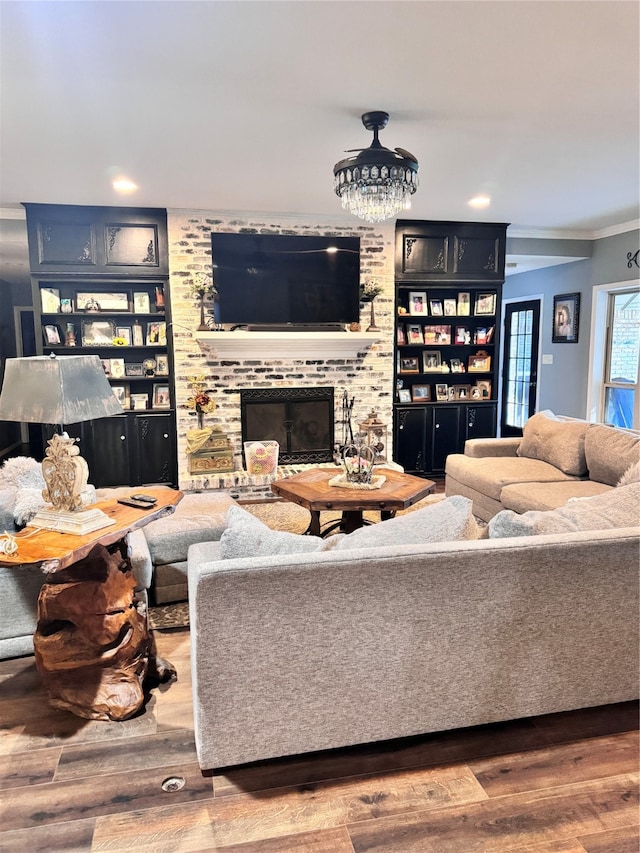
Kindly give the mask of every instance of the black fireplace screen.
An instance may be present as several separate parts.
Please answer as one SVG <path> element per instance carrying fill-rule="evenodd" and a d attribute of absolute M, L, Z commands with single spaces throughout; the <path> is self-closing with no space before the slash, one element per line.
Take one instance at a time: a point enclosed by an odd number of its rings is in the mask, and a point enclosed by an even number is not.
<path fill-rule="evenodd" d="M 241 390 L 241 421 L 243 442 L 273 440 L 279 443 L 279 462 L 283 464 L 332 462 L 334 443 L 334 389 L 330 387 L 286 389 L 281 388 Z"/>

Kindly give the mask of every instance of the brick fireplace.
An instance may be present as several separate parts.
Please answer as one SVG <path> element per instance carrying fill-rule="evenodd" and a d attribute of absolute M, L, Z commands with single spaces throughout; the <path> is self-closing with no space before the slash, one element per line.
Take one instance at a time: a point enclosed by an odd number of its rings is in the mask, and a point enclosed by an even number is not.
<path fill-rule="evenodd" d="M 353 422 L 364 419 L 373 407 L 389 426 L 392 420 L 394 271 L 394 222 L 370 225 L 353 218 L 328 221 L 313 217 L 254 214 L 226 216 L 204 211 L 169 210 L 168 214 L 171 300 L 174 348 L 174 368 L 176 385 L 179 486 L 182 490 L 229 488 L 234 493 L 240 484 L 242 497 L 255 486 L 261 497 L 270 492 L 268 484 L 251 484 L 243 466 L 242 391 L 283 391 L 288 393 L 300 389 L 333 388 L 333 426 L 340 421 L 342 411 L 337 411 L 345 391 L 355 399 Z M 188 292 L 189 283 L 196 272 L 211 273 L 211 230 L 358 236 L 361 241 L 361 280 L 371 280 L 383 286 L 383 291 L 376 301 L 376 320 L 379 331 L 363 351 L 352 354 L 337 352 L 330 342 L 321 345 L 311 358 L 308 351 L 271 355 L 267 344 L 262 354 L 255 346 L 249 354 L 222 355 L 196 338 L 195 331 L 199 322 L 199 308 Z M 190 476 L 185 450 L 187 430 L 196 426 L 197 416 L 187 408 L 189 377 L 203 373 L 217 403 L 216 411 L 205 417 L 205 426 L 217 425 L 228 435 L 234 456 L 236 473 L 219 477 Z M 361 312 L 362 329 L 369 325 L 369 304 Z M 334 438 L 329 436 L 332 450 Z"/>

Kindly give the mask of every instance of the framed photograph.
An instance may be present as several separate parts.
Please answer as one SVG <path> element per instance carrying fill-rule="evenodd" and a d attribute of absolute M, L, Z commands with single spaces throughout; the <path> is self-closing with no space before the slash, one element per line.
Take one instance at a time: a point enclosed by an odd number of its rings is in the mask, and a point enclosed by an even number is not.
<path fill-rule="evenodd" d="M 487 329 L 484 327 L 477 327 L 474 333 L 474 343 L 478 345 L 485 345 L 487 342 Z"/>
<path fill-rule="evenodd" d="M 433 350 L 425 350 L 422 355 L 423 359 L 423 372 L 441 371 L 441 352 Z"/>
<path fill-rule="evenodd" d="M 60 312 L 60 308 L 61 302 L 59 289 L 50 287 L 43 287 L 40 291 L 42 313 L 56 313 Z"/>
<path fill-rule="evenodd" d="M 427 297 L 426 292 L 409 292 L 409 313 L 414 316 L 419 315 L 424 316 L 428 316 L 427 305 Z"/>
<path fill-rule="evenodd" d="M 82 321 L 82 346 L 108 346 L 113 344 L 113 340 L 116 335 L 115 324 L 113 321 L 98 320 L 100 321 L 91 320 L 93 321 Z"/>
<path fill-rule="evenodd" d="M 124 378 L 125 374 L 125 360 L 122 358 L 111 358 L 110 361 L 110 369 L 112 378 L 117 379 Z"/>
<path fill-rule="evenodd" d="M 129 296 L 128 292 L 77 292 L 76 297 L 77 311 L 121 311 L 125 312 L 129 311 Z"/>
<path fill-rule="evenodd" d="M 166 322 L 151 322 L 147 324 L 146 345 L 166 345 Z"/>
<path fill-rule="evenodd" d="M 463 362 L 459 359 L 453 357 L 450 361 L 450 369 L 452 373 L 461 373 L 465 372 Z"/>
<path fill-rule="evenodd" d="M 401 403 L 412 403 L 412 398 L 410 389 L 400 388 L 402 389 L 398 389 L 398 401 Z"/>
<path fill-rule="evenodd" d="M 557 295 L 553 297 L 553 320 L 552 343 L 578 343 L 580 293 Z"/>
<path fill-rule="evenodd" d="M 135 393 L 131 395 L 131 409 L 136 410 L 146 410 L 148 407 L 148 394 L 144 393 Z"/>
<path fill-rule="evenodd" d="M 132 327 L 132 346 L 144 346 L 144 341 L 143 330 L 142 325 L 138 323 L 134 323 Z"/>
<path fill-rule="evenodd" d="M 144 371 L 142 363 L 125 363 L 125 376 L 130 377 L 140 377 L 144 376 Z"/>
<path fill-rule="evenodd" d="M 128 326 L 124 327 L 120 326 L 116 326 L 116 337 L 121 338 L 126 342 L 125 345 L 130 347 L 132 344 L 132 332 L 131 327 Z"/>
<path fill-rule="evenodd" d="M 431 400 L 431 393 L 429 385 L 413 385 L 411 389 L 412 395 L 412 402 L 423 402 Z"/>
<path fill-rule="evenodd" d="M 496 293 L 476 293 L 474 313 L 476 315 L 494 315 L 496 307 Z"/>
<path fill-rule="evenodd" d="M 480 399 L 487 400 L 491 398 L 491 393 L 492 385 L 491 381 L 487 380 L 480 380 L 476 382 L 476 388 L 478 388 L 480 392 Z"/>
<path fill-rule="evenodd" d="M 451 327 L 443 325 L 435 325 L 433 326 L 424 326 L 424 345 L 451 345 Z"/>
<path fill-rule="evenodd" d="M 133 292 L 133 309 L 134 313 L 143 313 L 147 314 L 150 313 L 150 302 L 149 293 L 145 291 L 146 292 Z"/>
<path fill-rule="evenodd" d="M 169 368 L 168 357 L 165 353 L 164 355 L 158 355 L 156 358 L 156 365 L 155 374 L 159 376 L 169 376 Z"/>
<path fill-rule="evenodd" d="M 444 316 L 455 316 L 457 313 L 457 300 L 453 298 L 444 298 Z"/>
<path fill-rule="evenodd" d="M 470 396 L 472 400 L 478 400 L 482 399 L 481 391 L 480 390 L 477 386 L 473 386 L 470 390 Z"/>
<path fill-rule="evenodd" d="M 447 384 L 439 383 L 435 385 L 436 399 L 438 401 L 448 401 L 448 388 Z"/>
<path fill-rule="evenodd" d="M 448 389 L 448 401 L 452 401 L 456 399 L 456 386 L 449 386 Z"/>
<path fill-rule="evenodd" d="M 152 408 L 166 409 L 170 408 L 169 386 L 157 384 L 153 386 Z"/>
<path fill-rule="evenodd" d="M 443 307 L 441 299 L 430 299 L 430 311 L 431 315 L 436 316 L 443 316 Z"/>
<path fill-rule="evenodd" d="M 458 293 L 457 304 L 457 314 L 460 316 L 470 316 L 470 292 L 462 292 Z"/>
<path fill-rule="evenodd" d="M 419 373 L 418 357 L 400 357 L 400 373 Z"/>
<path fill-rule="evenodd" d="M 468 364 L 468 372 L 482 372 L 480 373 L 490 372 L 491 368 L 491 356 L 487 353 L 483 351 L 479 351 L 478 353 L 469 357 Z"/>
<path fill-rule="evenodd" d="M 469 399 L 470 395 L 470 385 L 456 385 L 455 388 L 455 400 L 464 400 Z"/>
<path fill-rule="evenodd" d="M 111 374 L 110 363 L 110 359 L 101 359 L 101 363 L 106 376 L 110 376 Z"/>
<path fill-rule="evenodd" d="M 61 345 L 61 340 L 60 331 L 57 325 L 51 324 L 43 325 L 43 333 L 44 343 L 50 345 Z"/>
<path fill-rule="evenodd" d="M 454 343 L 457 345 L 469 345 L 471 342 L 471 336 L 470 332 L 468 328 L 464 326 L 455 326 L 455 332 Z"/>
<path fill-rule="evenodd" d="M 407 324 L 407 343 L 411 345 L 416 345 L 414 344 L 422 345 L 423 341 L 423 333 L 422 326 L 415 324 Z"/>
<path fill-rule="evenodd" d="M 396 342 L 398 346 L 406 345 L 407 339 L 406 341 L 406 336 L 405 329 L 403 324 L 398 324 L 396 331 Z"/>
<path fill-rule="evenodd" d="M 123 384 L 121 385 L 112 385 L 112 388 L 114 395 L 118 401 L 125 410 L 130 408 L 130 392 L 128 384 Z"/>

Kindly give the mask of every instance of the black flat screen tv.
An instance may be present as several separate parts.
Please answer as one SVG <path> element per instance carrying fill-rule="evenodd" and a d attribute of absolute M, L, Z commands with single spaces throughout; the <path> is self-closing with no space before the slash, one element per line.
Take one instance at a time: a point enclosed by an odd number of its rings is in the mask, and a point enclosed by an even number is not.
<path fill-rule="evenodd" d="M 217 233 L 211 235 L 214 283 L 219 295 L 216 315 L 219 323 L 255 327 L 270 327 L 287 328 L 335 326 L 359 321 L 360 238 L 350 237 Z"/>

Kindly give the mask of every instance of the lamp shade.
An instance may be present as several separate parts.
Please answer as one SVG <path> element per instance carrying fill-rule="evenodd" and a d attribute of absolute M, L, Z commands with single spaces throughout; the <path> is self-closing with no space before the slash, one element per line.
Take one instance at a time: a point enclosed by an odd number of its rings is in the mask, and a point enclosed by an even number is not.
<path fill-rule="evenodd" d="M 123 409 L 114 394 L 104 372 L 100 359 L 97 355 L 69 356 L 59 358 L 55 356 L 41 356 L 7 359 L 3 384 L 0 394 L 0 420 L 34 423 L 64 425 L 101 418 L 123 413 Z"/>

